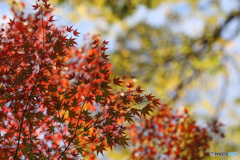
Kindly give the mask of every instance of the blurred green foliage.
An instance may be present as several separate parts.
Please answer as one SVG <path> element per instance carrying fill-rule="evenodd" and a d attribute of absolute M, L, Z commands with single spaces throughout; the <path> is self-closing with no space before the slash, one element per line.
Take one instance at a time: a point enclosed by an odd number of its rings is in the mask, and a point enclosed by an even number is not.
<path fill-rule="evenodd" d="M 134 13 L 138 5 L 143 5 L 147 7 L 148 8 L 153 8 L 157 7 L 160 3 L 166 2 L 167 1 L 161 0 L 66 0 L 52 0 L 53 3 L 64 4 L 69 4 L 79 9 L 81 8 L 82 9 L 86 7 L 88 11 L 93 11 L 93 12 L 88 12 L 88 14 L 89 14 L 97 16 L 101 15 L 105 18 L 110 22 L 120 21 L 122 20 L 126 17 Z M 181 0 L 169 0 L 168 2 L 179 2 L 183 0 Z M 193 0 L 191 3 L 195 3 L 197 2 Z M 94 9 L 96 9 L 99 11 L 94 12 Z"/>

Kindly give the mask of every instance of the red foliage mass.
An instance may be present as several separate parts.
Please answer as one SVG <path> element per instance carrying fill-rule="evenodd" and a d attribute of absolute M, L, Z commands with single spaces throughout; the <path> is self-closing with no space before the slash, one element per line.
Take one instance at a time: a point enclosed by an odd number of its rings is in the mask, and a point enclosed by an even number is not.
<path fill-rule="evenodd" d="M 186 153 L 193 155 L 195 160 L 201 157 L 196 155 L 198 148 L 202 146 L 202 150 L 205 155 L 209 138 L 205 129 L 199 129 L 187 114 L 179 115 L 172 114 L 170 109 L 165 106 L 160 105 L 160 101 L 151 95 L 144 95 L 141 87 L 135 87 L 133 82 L 127 83 L 119 78 L 111 77 L 111 65 L 105 52 L 108 41 L 101 41 L 98 37 L 94 37 L 90 47 L 84 46 L 80 48 L 76 46 L 76 39 L 69 35 L 78 36 L 79 32 L 71 26 L 64 29 L 55 26 L 48 0 L 37 1 L 33 8 L 37 12 L 32 15 L 14 12 L 14 18 L 9 20 L 8 24 L 2 26 L 0 45 L 0 159 L 76 159 L 79 155 L 87 156 L 91 159 L 95 158 L 94 152 L 103 154 L 104 150 L 118 145 L 127 146 L 126 122 L 135 122 L 134 116 L 145 117 L 153 112 L 154 108 L 160 108 L 157 115 L 145 120 L 141 127 L 133 124 L 130 128 L 132 143 L 138 147 L 133 151 L 132 158 L 144 158 L 149 156 L 151 160 L 160 153 L 175 157 L 183 157 L 181 153 L 186 150 Z M 122 88 L 117 92 L 113 87 Z M 190 138 L 191 143 L 187 142 Z"/>

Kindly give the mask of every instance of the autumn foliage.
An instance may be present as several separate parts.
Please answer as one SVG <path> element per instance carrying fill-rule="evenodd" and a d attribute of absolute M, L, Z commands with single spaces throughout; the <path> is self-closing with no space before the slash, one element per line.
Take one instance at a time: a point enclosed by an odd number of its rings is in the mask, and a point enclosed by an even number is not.
<path fill-rule="evenodd" d="M 133 145 L 132 159 L 156 159 L 158 154 L 164 154 L 174 159 L 183 157 L 183 153 L 191 154 L 194 159 L 202 158 L 196 153 L 200 147 L 203 156 L 207 155 L 208 142 L 210 138 L 207 133 L 206 129 L 201 129 L 195 125 L 187 113 L 181 114 L 176 114 L 166 106 L 161 104 L 160 100 L 149 94 L 143 94 L 143 89 L 137 86 L 130 80 L 111 76 L 111 64 L 106 53 L 108 42 L 102 41 L 97 37 L 93 37 L 90 46 L 85 45 L 81 47 L 77 46 L 76 37 L 81 34 L 72 26 L 59 28 L 54 25 L 54 18 L 51 14 L 52 10 L 48 0 L 42 0 L 32 6 L 35 11 L 34 15 L 27 15 L 23 13 L 14 12 L 14 18 L 9 20 L 9 24 L 2 24 L 0 47 L 0 159 L 77 159 L 83 156 L 94 160 L 97 154 L 117 146 L 127 146 L 130 138 Z M 154 110 L 158 110 L 153 117 Z"/>
<path fill-rule="evenodd" d="M 137 124 L 133 124 L 129 129 L 131 134 L 131 139 L 132 143 L 135 147 L 132 152 L 131 159 L 158 159 L 162 158 L 181 159 L 185 160 L 190 159 L 202 159 L 210 155 L 208 151 L 209 147 L 209 142 L 212 138 L 208 135 L 207 128 L 200 129 L 191 118 L 186 110 L 183 112 L 173 112 L 171 108 L 167 108 L 167 106 L 163 105 L 158 111 L 156 115 L 145 121 L 141 123 Z"/>

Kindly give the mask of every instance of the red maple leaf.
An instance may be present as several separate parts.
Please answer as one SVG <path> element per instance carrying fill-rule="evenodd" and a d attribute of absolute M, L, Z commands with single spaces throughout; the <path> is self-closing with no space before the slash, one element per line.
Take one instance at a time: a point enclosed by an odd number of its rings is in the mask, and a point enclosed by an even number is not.
<path fill-rule="evenodd" d="M 119 80 L 121 79 L 119 78 L 114 77 L 113 82 L 116 86 L 117 85 L 121 86 L 121 82 L 122 83 L 124 82 Z"/>
<path fill-rule="evenodd" d="M 71 80 L 75 77 L 75 72 L 71 74 L 70 73 L 68 79 Z"/>
<path fill-rule="evenodd" d="M 53 17 L 55 16 L 51 16 L 48 21 L 51 22 L 55 21 L 57 20 L 53 20 Z"/>
<path fill-rule="evenodd" d="M 74 36 L 79 36 L 77 35 L 81 33 L 77 32 L 77 29 L 73 31 Z"/>
<path fill-rule="evenodd" d="M 104 39 L 103 44 L 106 45 L 110 42 L 109 41 L 105 41 Z"/>
<path fill-rule="evenodd" d="M 74 30 L 72 28 L 73 26 L 69 27 L 67 27 L 66 31 L 68 32 L 72 32 Z"/>
<path fill-rule="evenodd" d="M 39 4 L 37 2 L 36 5 L 32 5 L 32 6 L 34 9 L 32 10 L 37 10 L 39 8 Z"/>
<path fill-rule="evenodd" d="M 108 48 L 105 47 L 105 45 L 101 47 L 101 50 L 104 51 L 108 49 Z"/>
<path fill-rule="evenodd" d="M 140 88 L 142 87 L 138 86 L 136 89 L 136 90 L 138 93 L 142 93 L 144 90 Z"/>
<path fill-rule="evenodd" d="M 150 95 L 145 95 L 145 96 L 149 102 L 150 101 L 153 100 L 151 99 L 155 97 L 151 95 L 153 94 L 148 94 Z"/>

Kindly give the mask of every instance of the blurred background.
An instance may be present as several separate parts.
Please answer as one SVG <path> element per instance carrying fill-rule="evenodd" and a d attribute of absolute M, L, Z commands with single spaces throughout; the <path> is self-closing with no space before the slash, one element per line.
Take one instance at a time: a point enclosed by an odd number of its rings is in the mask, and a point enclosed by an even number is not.
<path fill-rule="evenodd" d="M 153 93 L 166 103 L 176 108 L 186 107 L 190 112 L 191 116 L 196 120 L 198 125 L 205 126 L 207 122 L 216 119 L 224 124 L 223 130 L 225 134 L 225 138 L 219 137 L 215 137 L 211 145 L 211 151 L 220 152 L 240 152 L 240 55 L 240 0 L 170 0 L 166 1 L 162 0 L 53 0 L 51 1 L 55 8 L 55 12 L 58 25 L 73 25 L 82 33 L 78 43 L 81 45 L 81 38 L 88 33 L 92 35 L 97 34 L 101 35 L 101 38 L 110 42 L 108 53 L 113 64 L 113 71 L 115 75 L 134 77 L 139 85 L 146 89 L 147 93 Z M 118 149 L 107 154 L 107 159 L 121 159 L 127 157 L 128 151 L 123 149 Z M 0 3 L 1 8 L 0 15 L 7 14 L 8 18 L 11 18 L 10 6 L 12 1 L 2 0 Z M 31 12 L 31 6 L 34 2 L 31 0 L 24 0 L 27 9 Z"/>

